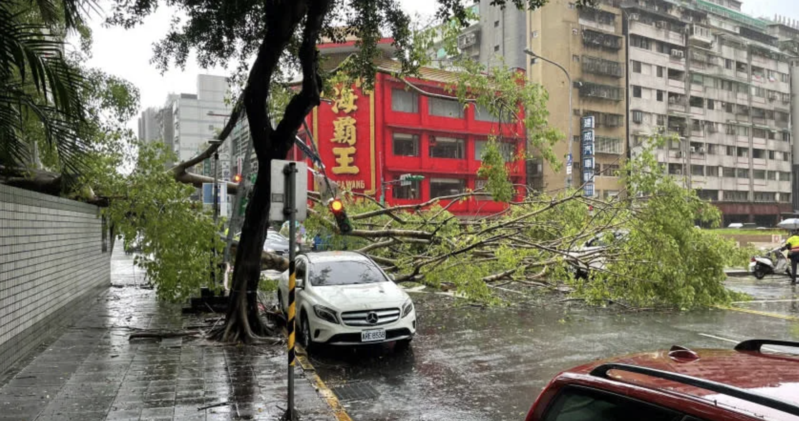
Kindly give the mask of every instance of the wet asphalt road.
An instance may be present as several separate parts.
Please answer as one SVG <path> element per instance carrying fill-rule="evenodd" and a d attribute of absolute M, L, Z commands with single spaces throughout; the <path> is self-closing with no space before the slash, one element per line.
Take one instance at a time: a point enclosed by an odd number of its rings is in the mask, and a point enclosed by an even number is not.
<path fill-rule="evenodd" d="M 748 338 L 799 339 L 799 322 L 773 317 L 723 310 L 665 313 L 621 313 L 607 309 L 593 309 L 567 304 L 525 309 L 483 309 L 471 307 L 442 307 L 440 298 L 425 294 L 416 294 L 419 329 L 411 350 L 397 353 L 389 346 L 358 348 L 325 348 L 310 357 L 322 379 L 336 392 L 353 420 L 520 420 L 549 379 L 562 370 L 594 360 L 629 353 L 667 348 L 675 344 L 698 348 L 729 348 L 739 341 Z M 757 302 L 736 305 L 742 308 L 785 315 L 799 316 L 799 289 L 787 285 L 785 278 L 756 281 L 752 277 L 729 280 L 729 287 L 751 293 Z"/>

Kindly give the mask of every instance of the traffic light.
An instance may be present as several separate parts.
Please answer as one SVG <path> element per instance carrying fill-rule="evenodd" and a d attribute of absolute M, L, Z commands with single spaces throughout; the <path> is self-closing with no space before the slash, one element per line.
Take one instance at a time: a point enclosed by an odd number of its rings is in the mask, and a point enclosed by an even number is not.
<path fill-rule="evenodd" d="M 236 183 L 240 183 L 242 180 L 242 176 L 239 174 L 235 174 L 233 178 L 233 181 Z"/>
<path fill-rule="evenodd" d="M 345 211 L 343 202 L 340 199 L 336 198 L 334 199 L 330 199 L 328 203 L 329 208 L 334 217 L 340 233 L 346 235 L 353 231 L 352 225 Z"/>

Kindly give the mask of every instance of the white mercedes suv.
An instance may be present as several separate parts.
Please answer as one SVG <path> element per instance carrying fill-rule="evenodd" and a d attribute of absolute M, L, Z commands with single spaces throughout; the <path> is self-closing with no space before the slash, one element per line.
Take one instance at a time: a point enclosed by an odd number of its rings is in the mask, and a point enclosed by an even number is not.
<path fill-rule="evenodd" d="M 308 351 L 317 343 L 336 345 L 357 345 L 388 342 L 394 342 L 403 347 L 409 344 L 416 332 L 416 317 L 413 303 L 408 294 L 396 285 L 375 262 L 366 256 L 355 252 L 334 251 L 302 254 L 296 258 L 297 286 L 297 338 Z M 288 308 L 288 272 L 283 272 L 278 287 L 278 301 L 285 314 Z"/>

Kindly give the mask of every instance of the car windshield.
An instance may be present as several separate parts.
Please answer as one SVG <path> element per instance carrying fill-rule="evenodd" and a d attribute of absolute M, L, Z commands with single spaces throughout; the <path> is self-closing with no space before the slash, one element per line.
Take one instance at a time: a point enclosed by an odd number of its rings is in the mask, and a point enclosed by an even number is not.
<path fill-rule="evenodd" d="M 327 286 L 342 285 L 365 284 L 381 282 L 385 282 L 386 279 L 382 272 L 373 263 L 366 261 L 348 261 L 343 261 L 318 262 L 310 264 L 309 282 L 314 286 Z"/>

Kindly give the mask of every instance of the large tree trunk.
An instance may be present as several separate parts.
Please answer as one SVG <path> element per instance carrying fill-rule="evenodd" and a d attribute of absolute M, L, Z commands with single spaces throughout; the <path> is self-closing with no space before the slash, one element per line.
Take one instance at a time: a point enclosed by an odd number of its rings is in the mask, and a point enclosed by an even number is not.
<path fill-rule="evenodd" d="M 234 267 L 233 280 L 224 328 L 218 330 L 212 334 L 216 339 L 228 342 L 235 342 L 239 341 L 249 343 L 261 336 L 271 336 L 275 334 L 262 321 L 258 307 L 257 293 L 260 279 L 262 250 L 268 227 L 268 211 L 270 195 L 269 165 L 259 165 L 258 178 L 254 186 L 252 198 L 248 206 L 236 255 L 236 263 Z"/>
<path fill-rule="evenodd" d="M 255 151 L 258 159 L 259 170 L 253 193 L 253 197 L 248 206 L 237 251 L 228 311 L 224 326 L 210 334 L 214 338 L 225 341 L 257 342 L 260 336 L 272 333 L 262 322 L 258 308 L 257 291 L 260 278 L 260 265 L 262 249 L 268 227 L 268 213 L 271 195 L 270 165 L 273 159 L 285 159 L 293 143 L 294 136 L 309 112 L 320 103 L 320 90 L 321 82 L 318 72 L 318 61 L 316 45 L 325 16 L 328 12 L 332 0 L 267 2 L 266 26 L 267 31 L 249 75 L 243 98 Z M 279 64 L 279 59 L 302 19 L 306 18 L 298 54 L 302 67 L 303 78 L 302 89 L 291 99 L 279 124 L 273 129 L 268 113 L 267 102 L 272 75 Z"/>

